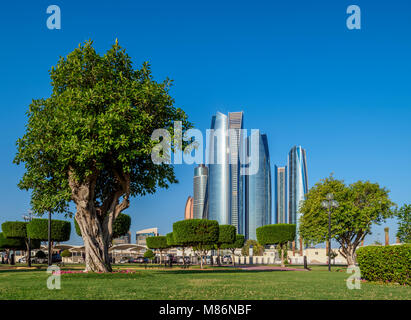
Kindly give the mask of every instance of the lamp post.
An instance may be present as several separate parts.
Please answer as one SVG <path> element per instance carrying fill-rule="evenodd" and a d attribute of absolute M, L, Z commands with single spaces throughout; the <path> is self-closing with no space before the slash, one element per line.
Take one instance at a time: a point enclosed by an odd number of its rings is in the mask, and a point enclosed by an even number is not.
<path fill-rule="evenodd" d="M 328 271 L 331 271 L 331 208 L 336 208 L 340 205 L 339 204 L 335 199 L 334 201 L 334 196 L 332 193 L 328 193 L 326 197 L 327 200 L 322 201 L 322 206 L 328 210 Z"/>
<path fill-rule="evenodd" d="M 31 240 L 29 235 L 28 237 L 28 259 L 27 264 L 28 262 L 28 267 L 31 267 Z M 30 209 L 28 212 L 28 215 L 23 215 L 23 217 L 24 221 L 29 222 L 32 220 L 32 212 Z"/>

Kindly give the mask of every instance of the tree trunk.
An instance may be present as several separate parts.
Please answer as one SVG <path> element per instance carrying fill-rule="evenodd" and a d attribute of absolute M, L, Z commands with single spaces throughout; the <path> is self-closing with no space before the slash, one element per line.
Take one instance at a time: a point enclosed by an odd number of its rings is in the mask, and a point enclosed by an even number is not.
<path fill-rule="evenodd" d="M 220 253 L 220 248 L 217 248 L 217 262 L 218 266 L 221 266 Z"/>
<path fill-rule="evenodd" d="M 284 258 L 284 245 L 281 245 L 281 267 L 285 267 Z"/>
<path fill-rule="evenodd" d="M 78 211 L 77 212 L 75 217 L 80 228 L 85 247 L 86 265 L 86 271 L 97 272 L 112 272 L 108 251 L 108 245 L 109 241 L 106 241 L 108 237 L 108 231 L 104 227 L 95 214 L 90 214 L 90 212 Z"/>
<path fill-rule="evenodd" d="M 235 255 L 234 254 L 235 250 L 236 249 L 232 250 L 232 266 L 235 267 Z"/>
<path fill-rule="evenodd" d="M 347 260 L 347 263 L 348 267 L 352 267 L 356 265 L 356 259 L 355 246 L 354 246 L 351 244 L 349 244 L 349 245 L 341 247 L 339 250 L 340 254 Z"/>
<path fill-rule="evenodd" d="M 200 268 L 203 269 L 203 255 L 200 255 Z"/>
<path fill-rule="evenodd" d="M 31 249 L 30 251 L 29 241 L 27 239 L 25 240 L 26 244 L 26 249 L 27 247 L 26 254 L 27 266 L 30 267 L 31 267 L 31 251 L 30 253 Z"/>

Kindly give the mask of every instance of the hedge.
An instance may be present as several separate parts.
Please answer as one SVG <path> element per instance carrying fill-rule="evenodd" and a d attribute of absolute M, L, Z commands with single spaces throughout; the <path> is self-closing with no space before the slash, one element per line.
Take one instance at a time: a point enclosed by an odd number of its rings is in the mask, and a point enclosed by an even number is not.
<path fill-rule="evenodd" d="M 48 241 L 48 219 L 34 219 L 28 223 L 27 228 L 27 232 L 31 239 L 37 239 L 43 241 Z M 59 242 L 67 241 L 70 239 L 71 227 L 71 223 L 67 221 L 59 220 L 51 220 L 51 240 Z"/>
<path fill-rule="evenodd" d="M 273 224 L 271 225 L 267 225 L 257 228 L 256 231 L 257 239 L 259 244 L 264 245 L 283 244 L 294 240 L 296 235 L 296 224 Z"/>
<path fill-rule="evenodd" d="M 174 238 L 177 243 L 181 243 L 188 246 L 195 246 L 209 244 L 214 244 L 218 242 L 219 236 L 219 226 L 218 222 L 214 220 L 196 219 L 188 219 L 186 220 L 178 221 L 173 224 L 173 234 Z"/>
<path fill-rule="evenodd" d="M 11 221 L 7 221 L 2 224 L 2 231 L 7 238 L 23 238 L 23 239 L 27 238 L 27 232 L 26 227 L 28 223 L 28 222 Z"/>
<path fill-rule="evenodd" d="M 160 249 L 160 250 L 169 248 L 170 247 L 167 243 L 167 239 L 166 236 L 153 236 L 151 237 L 147 237 L 146 240 L 146 244 L 148 248 L 153 249 Z"/>
<path fill-rule="evenodd" d="M 361 273 L 361 278 L 371 281 L 396 282 L 395 283 L 411 285 L 410 275 L 411 271 L 411 244 L 405 244 L 403 245 L 381 246 L 368 246 L 359 248 L 356 252 L 357 260 Z"/>
<path fill-rule="evenodd" d="M 228 243 L 232 243 L 235 241 L 236 237 L 236 227 L 232 225 L 220 225 L 219 228 L 219 236 L 217 244 L 221 247 L 221 245 Z"/>
<path fill-rule="evenodd" d="M 8 238 L 2 233 L 0 233 L 0 250 L 8 249 L 19 250 L 26 250 L 26 245 L 24 239 L 20 238 Z"/>

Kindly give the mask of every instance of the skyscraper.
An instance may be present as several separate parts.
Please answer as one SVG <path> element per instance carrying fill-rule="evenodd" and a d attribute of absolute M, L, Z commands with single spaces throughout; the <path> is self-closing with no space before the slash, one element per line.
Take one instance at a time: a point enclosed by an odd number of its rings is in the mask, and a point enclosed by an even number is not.
<path fill-rule="evenodd" d="M 258 171 L 254 174 L 246 176 L 246 188 L 245 197 L 246 201 L 245 238 L 256 240 L 256 229 L 260 227 L 271 223 L 271 177 L 270 158 L 268 146 L 267 136 L 257 131 L 252 134 L 258 135 L 257 136 L 259 144 L 258 149 L 258 154 L 253 154 L 251 151 L 251 137 L 247 138 L 247 143 L 248 153 L 251 158 L 251 163 L 257 160 L 259 164 Z"/>
<path fill-rule="evenodd" d="M 306 152 L 301 146 L 294 146 L 290 151 L 288 157 L 288 185 L 289 183 L 288 192 L 288 223 L 297 224 L 297 231 L 296 240 L 300 239 L 299 238 L 298 233 L 299 223 L 299 219 L 301 215 L 299 209 L 301 203 L 304 199 L 305 195 L 308 191 L 307 165 Z M 297 246 L 299 241 L 295 241 Z"/>
<path fill-rule="evenodd" d="M 200 219 L 207 218 L 206 203 L 207 191 L 208 169 L 205 165 L 201 164 L 194 169 L 194 182 L 193 189 L 194 193 L 193 204 L 193 219 Z"/>
<path fill-rule="evenodd" d="M 208 219 L 218 221 L 219 224 L 231 224 L 231 181 L 230 176 L 229 153 L 228 124 L 228 117 L 218 111 L 215 116 L 212 117 L 211 128 L 212 130 L 207 138 L 208 142 L 208 175 L 208 185 L 207 189 L 208 195 L 207 203 L 208 209 Z"/>
<path fill-rule="evenodd" d="M 237 230 L 237 233 L 243 234 L 243 224 L 244 216 L 243 218 L 244 184 L 244 177 L 240 175 L 240 148 L 244 147 L 242 143 L 243 139 L 241 129 L 243 129 L 243 112 L 232 112 L 228 114 L 229 120 L 229 135 L 230 157 L 231 200 L 231 225 L 235 226 Z"/>
<path fill-rule="evenodd" d="M 275 224 L 282 223 L 288 223 L 287 210 L 287 166 L 283 166 L 281 167 L 275 166 L 274 174 L 275 176 L 275 205 L 274 222 Z"/>
<path fill-rule="evenodd" d="M 184 219 L 193 219 L 193 198 L 190 196 L 189 196 L 186 202 L 185 210 Z"/>

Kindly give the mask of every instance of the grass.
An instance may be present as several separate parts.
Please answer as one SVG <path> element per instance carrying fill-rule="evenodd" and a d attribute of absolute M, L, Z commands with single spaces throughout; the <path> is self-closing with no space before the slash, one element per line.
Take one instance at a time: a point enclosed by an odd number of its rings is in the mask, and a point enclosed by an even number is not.
<path fill-rule="evenodd" d="M 393 284 L 361 283 L 361 290 L 349 290 L 346 285 L 346 280 L 349 276 L 341 267 L 339 272 L 335 271 L 331 272 L 326 271 L 326 267 L 314 267 L 311 272 L 299 271 L 245 271 L 229 268 L 209 268 L 202 270 L 195 268 L 184 270 L 177 267 L 171 269 L 161 269 L 155 268 L 146 270 L 140 267 L 119 265 L 114 268 L 132 270 L 136 273 L 90 274 L 62 274 L 61 279 L 61 290 L 49 290 L 46 285 L 47 278 L 51 275 L 46 273 L 45 268 L 40 266 L 30 269 L 10 270 L 4 267 L 0 267 L 0 299 L 154 299 L 198 299 L 202 300 L 211 299 L 267 299 L 271 300 L 282 299 L 411 299 L 411 287 Z M 75 266 L 67 266 L 63 268 L 73 270 Z M 83 268 L 77 265 L 77 269 Z"/>

